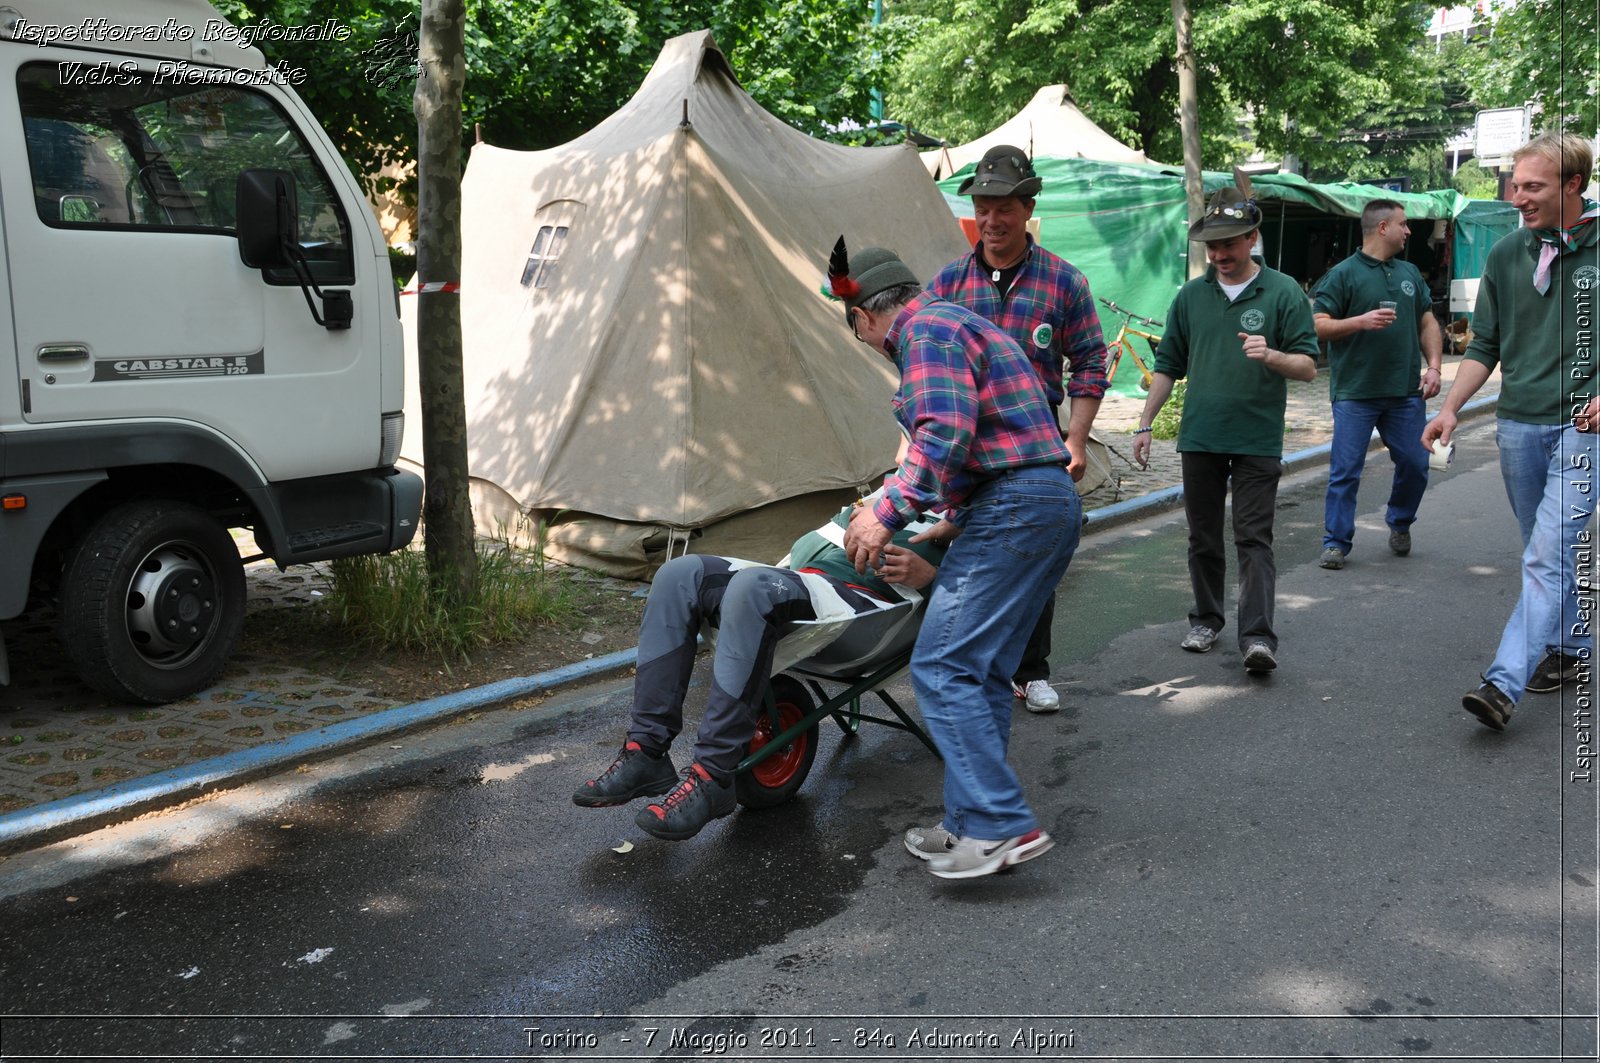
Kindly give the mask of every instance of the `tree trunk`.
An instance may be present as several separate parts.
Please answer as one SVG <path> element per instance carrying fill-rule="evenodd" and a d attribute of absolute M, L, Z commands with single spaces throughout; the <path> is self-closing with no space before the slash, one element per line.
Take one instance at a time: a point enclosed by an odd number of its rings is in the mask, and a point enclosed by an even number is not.
<path fill-rule="evenodd" d="M 465 0 L 422 0 L 418 75 L 413 104 L 418 122 L 419 193 L 417 255 L 418 306 L 417 343 L 426 491 L 424 510 L 426 554 L 432 590 L 447 603 L 471 602 L 476 589 L 477 563 L 469 490 L 459 291 L 423 291 L 428 282 L 459 282 L 461 255 L 461 164 L 462 102 L 465 73 L 464 40 Z"/>
<path fill-rule="evenodd" d="M 1186 0 L 1171 0 L 1177 42 L 1176 61 L 1178 73 L 1181 129 L 1188 217 L 1191 224 L 1200 218 L 1204 210 L 1204 197 L 1201 173 L 1196 65 L 1192 45 L 1192 17 Z M 1189 278 L 1201 276 L 1205 267 L 1204 245 L 1192 241 L 1189 245 Z"/>

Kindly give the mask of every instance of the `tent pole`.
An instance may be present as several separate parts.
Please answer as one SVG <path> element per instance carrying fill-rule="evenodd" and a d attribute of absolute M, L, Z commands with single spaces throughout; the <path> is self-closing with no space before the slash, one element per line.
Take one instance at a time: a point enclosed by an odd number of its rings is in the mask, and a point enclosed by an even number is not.
<path fill-rule="evenodd" d="M 1282 259 L 1284 239 L 1286 200 L 1280 200 L 1280 221 L 1279 240 L 1276 265 L 1273 267 L 1282 273 Z"/>

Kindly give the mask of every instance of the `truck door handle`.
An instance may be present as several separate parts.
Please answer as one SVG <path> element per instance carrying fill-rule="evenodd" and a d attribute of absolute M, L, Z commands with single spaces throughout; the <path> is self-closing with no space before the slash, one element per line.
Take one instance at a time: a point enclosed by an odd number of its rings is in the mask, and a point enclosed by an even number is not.
<path fill-rule="evenodd" d="M 48 344 L 38 347 L 37 357 L 40 362 L 52 362 L 71 361 L 89 358 L 89 350 L 86 345 L 78 344 Z"/>

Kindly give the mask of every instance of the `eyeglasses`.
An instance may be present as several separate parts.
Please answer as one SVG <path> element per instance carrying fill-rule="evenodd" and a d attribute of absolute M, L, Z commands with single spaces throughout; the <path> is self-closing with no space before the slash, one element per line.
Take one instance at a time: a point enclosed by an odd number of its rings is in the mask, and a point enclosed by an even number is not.
<path fill-rule="evenodd" d="M 865 342 L 859 331 L 857 321 L 856 310 L 852 309 L 849 314 L 849 319 L 854 337 L 858 342 Z"/>

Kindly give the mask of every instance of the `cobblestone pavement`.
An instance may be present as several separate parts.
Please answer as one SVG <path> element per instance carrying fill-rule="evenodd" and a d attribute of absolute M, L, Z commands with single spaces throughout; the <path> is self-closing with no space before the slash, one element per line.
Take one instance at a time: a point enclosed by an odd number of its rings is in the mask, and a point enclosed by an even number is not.
<path fill-rule="evenodd" d="M 32 662 L 61 660 L 52 614 L 39 611 L 6 628 L 7 646 L 12 659 L 14 685 L 0 688 L 0 814 L 305 732 L 344 719 L 390 708 L 394 704 L 364 691 L 249 652 L 247 647 L 236 652 L 220 684 L 196 696 L 160 707 L 132 706 L 110 701 L 85 686 L 63 666 L 36 667 Z M 277 608 L 309 600 L 321 578 L 311 565 L 282 572 L 264 560 L 247 566 L 250 610 Z"/>
<path fill-rule="evenodd" d="M 120 705 L 91 692 L 61 665 L 35 666 L 34 662 L 61 661 L 51 615 L 35 613 L 5 625 L 15 684 L 0 688 L 0 814 L 10 812 L 273 741 L 393 707 L 394 703 L 364 690 L 240 649 L 218 686 L 183 701 L 155 708 Z M 1096 433 L 1112 451 L 1112 482 L 1087 500 L 1091 508 L 1157 491 L 1181 482 L 1180 463 L 1171 441 L 1157 441 L 1150 468 L 1142 471 L 1131 463 L 1133 435 L 1144 401 L 1109 394 L 1096 420 Z M 309 601 L 323 580 L 315 565 L 279 572 L 269 561 L 247 565 L 250 610 L 279 608 Z M 1290 383 L 1286 455 L 1331 439 L 1326 372 L 1311 383 Z M 1445 358 L 1445 385 L 1452 383 L 1458 358 Z M 1481 392 L 1486 395 L 1498 393 L 1497 375 Z"/>

